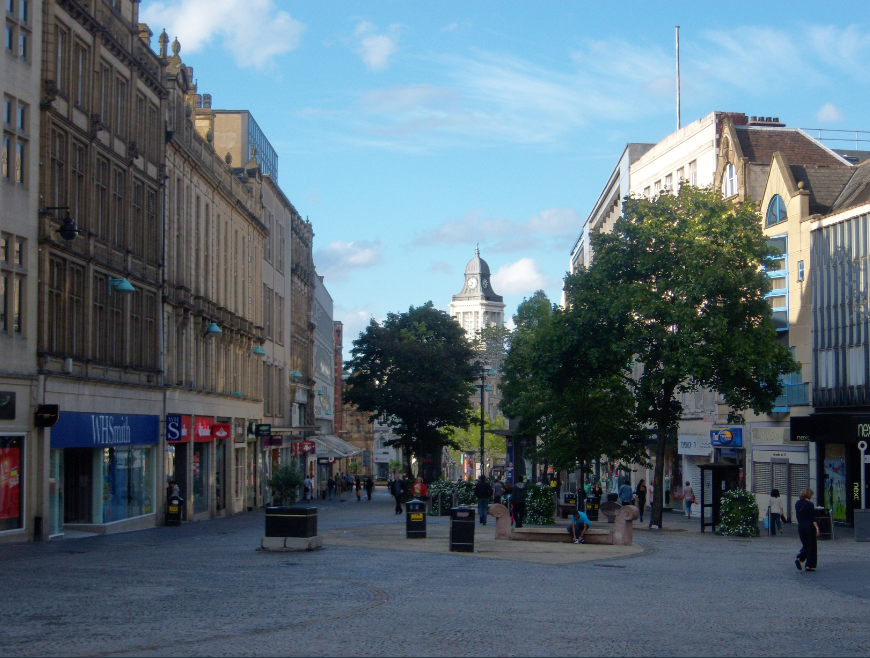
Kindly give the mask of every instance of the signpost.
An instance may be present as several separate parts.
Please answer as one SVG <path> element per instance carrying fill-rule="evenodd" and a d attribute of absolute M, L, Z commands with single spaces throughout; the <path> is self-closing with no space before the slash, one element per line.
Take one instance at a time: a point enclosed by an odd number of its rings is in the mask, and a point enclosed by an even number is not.
<path fill-rule="evenodd" d="M 867 456 L 865 452 L 868 446 L 867 442 L 863 440 L 858 443 L 858 447 L 861 453 L 861 461 L 860 459 L 861 467 L 861 494 L 860 501 L 862 510 L 865 509 L 865 479 L 866 465 L 868 462 Z"/>

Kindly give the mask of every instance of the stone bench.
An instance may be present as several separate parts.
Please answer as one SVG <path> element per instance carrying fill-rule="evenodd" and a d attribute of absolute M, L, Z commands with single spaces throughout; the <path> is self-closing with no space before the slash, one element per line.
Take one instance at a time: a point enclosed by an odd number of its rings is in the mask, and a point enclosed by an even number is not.
<path fill-rule="evenodd" d="M 520 541 L 537 541 L 567 543 L 571 543 L 574 539 L 567 533 L 566 526 L 560 525 L 552 527 L 525 527 L 512 530 L 512 539 Z M 589 528 L 584 536 L 588 544 L 613 544 L 613 530 L 598 528 Z"/>
<path fill-rule="evenodd" d="M 559 503 L 559 514 L 562 519 L 567 519 L 569 515 L 573 513 L 577 508 L 576 504 L 567 503 Z"/>

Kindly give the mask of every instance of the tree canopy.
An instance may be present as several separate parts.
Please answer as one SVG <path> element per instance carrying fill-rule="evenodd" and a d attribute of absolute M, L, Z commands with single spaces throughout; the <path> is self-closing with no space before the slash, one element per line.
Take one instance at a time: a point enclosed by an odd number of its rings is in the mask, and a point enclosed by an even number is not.
<path fill-rule="evenodd" d="M 472 407 L 469 397 L 474 391 L 475 372 L 472 362 L 475 355 L 471 343 L 458 323 L 444 312 L 436 309 L 431 301 L 419 307 L 411 307 L 407 313 L 390 313 L 382 324 L 373 320 L 353 343 L 351 358 L 344 366 L 351 371 L 342 400 L 371 415 L 371 421 L 382 417 L 397 437 L 389 445 L 399 444 L 403 448 L 409 474 L 412 455 L 438 454 L 445 445 L 455 446 L 449 428 L 468 428 Z"/>
<path fill-rule="evenodd" d="M 704 387 L 718 391 L 730 407 L 729 422 L 742 422 L 742 411 L 751 407 L 756 413 L 768 413 L 781 391 L 780 377 L 799 368 L 786 346 L 779 342 L 771 318 L 771 309 L 765 298 L 770 286 L 763 268 L 773 251 L 768 245 L 756 207 L 752 203 L 736 204 L 723 199 L 718 189 L 682 186 L 677 194 L 664 194 L 651 198 L 625 198 L 622 216 L 616 221 L 612 232 L 592 236 L 594 261 L 587 271 L 566 277 L 565 290 L 572 314 L 598 324 L 609 338 L 609 349 L 616 361 L 635 360 L 637 366 L 631 387 L 638 421 L 655 428 L 655 481 L 652 523 L 661 526 L 664 454 L 668 435 L 676 431 L 683 410 L 677 395 Z"/>

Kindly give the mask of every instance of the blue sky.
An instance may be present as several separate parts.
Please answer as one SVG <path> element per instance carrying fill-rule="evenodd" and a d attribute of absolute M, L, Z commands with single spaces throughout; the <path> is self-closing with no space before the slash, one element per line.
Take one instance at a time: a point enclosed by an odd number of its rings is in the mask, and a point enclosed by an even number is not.
<path fill-rule="evenodd" d="M 869 130 L 866 66 L 870 52 L 870 29 L 865 4 L 787 2 L 708 4 L 537 2 L 276 2 L 264 0 L 144 0 L 140 17 L 158 35 L 163 28 L 180 40 L 184 62 L 193 67 L 200 93 L 212 93 L 214 108 L 250 109 L 279 154 L 279 185 L 315 229 L 315 261 L 335 302 L 335 317 L 347 324 L 345 349 L 368 320 L 430 300 L 443 309 L 462 286 L 464 267 L 478 243 L 494 274 L 493 289 L 504 296 L 509 315 L 523 298 L 541 287 L 557 301 L 572 243 L 627 141 L 658 141 L 675 129 L 674 26 L 681 25 L 682 116 L 684 124 L 717 110 L 778 117 L 789 126 Z"/>

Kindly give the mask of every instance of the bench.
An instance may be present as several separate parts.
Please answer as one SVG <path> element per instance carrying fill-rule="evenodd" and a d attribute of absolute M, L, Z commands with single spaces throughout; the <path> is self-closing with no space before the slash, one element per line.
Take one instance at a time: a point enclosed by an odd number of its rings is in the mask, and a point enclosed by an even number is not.
<path fill-rule="evenodd" d="M 542 541 L 547 542 L 570 543 L 574 540 L 568 533 L 566 526 L 556 526 L 554 527 L 525 527 L 512 530 L 512 539 L 519 541 Z M 587 530 L 584 536 L 587 544 L 613 544 L 613 530 L 593 527 Z"/>
<path fill-rule="evenodd" d="M 567 519 L 569 515 L 573 513 L 577 508 L 576 504 L 570 503 L 558 503 L 559 511 L 561 519 Z"/>

